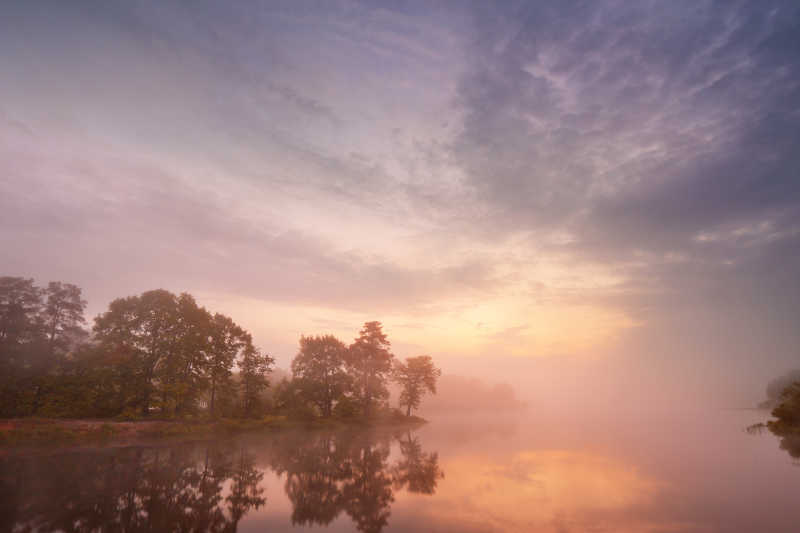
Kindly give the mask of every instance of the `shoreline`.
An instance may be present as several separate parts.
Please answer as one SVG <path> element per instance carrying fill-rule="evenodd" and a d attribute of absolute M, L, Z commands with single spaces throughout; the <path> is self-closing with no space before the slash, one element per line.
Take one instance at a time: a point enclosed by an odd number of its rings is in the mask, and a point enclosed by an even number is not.
<path fill-rule="evenodd" d="M 413 415 L 409 417 L 379 417 L 368 419 L 329 419 L 293 420 L 283 416 L 269 416 L 259 419 L 228 419 L 189 421 L 185 420 L 149 420 L 121 421 L 105 419 L 79 419 L 35 418 L 0 419 L 0 449 L 8 449 L 23 446 L 57 447 L 78 444 L 117 445 L 130 445 L 230 435 L 262 431 L 276 432 L 295 429 L 310 430 L 382 429 L 418 427 L 427 423 L 425 419 Z"/>

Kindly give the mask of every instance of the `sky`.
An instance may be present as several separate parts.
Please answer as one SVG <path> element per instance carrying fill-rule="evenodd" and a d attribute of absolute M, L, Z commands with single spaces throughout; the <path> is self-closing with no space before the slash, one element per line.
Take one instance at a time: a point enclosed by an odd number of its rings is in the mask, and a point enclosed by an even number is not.
<path fill-rule="evenodd" d="M 159 288 L 192 293 L 205 307 L 231 315 L 286 369 L 302 334 L 332 333 L 349 342 L 366 320 L 381 320 L 399 357 L 430 353 L 447 372 L 508 381 L 539 405 L 583 402 L 682 405 L 743 406 L 761 400 L 767 380 L 800 364 L 800 8 L 796 1 L 326 2 L 5 0 L 0 21 L 0 274 L 70 282 L 82 287 L 93 318 L 114 298 Z"/>

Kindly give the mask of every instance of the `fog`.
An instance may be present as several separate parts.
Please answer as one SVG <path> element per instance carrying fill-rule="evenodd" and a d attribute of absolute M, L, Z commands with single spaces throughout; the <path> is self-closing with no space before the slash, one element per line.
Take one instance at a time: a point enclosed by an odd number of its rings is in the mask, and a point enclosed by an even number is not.
<path fill-rule="evenodd" d="M 796 178 L 798 125 L 797 4 L 773 0 L 751 4 L 716 3 L 507 5 L 352 2 L 321 5 L 290 2 L 199 2 L 183 5 L 154 2 L 10 2 L 0 28 L 0 274 L 76 284 L 84 290 L 90 320 L 116 298 L 160 288 L 193 294 L 200 304 L 227 314 L 253 334 L 254 343 L 288 369 L 301 335 L 334 334 L 349 344 L 364 321 L 381 320 L 398 358 L 430 354 L 446 374 L 513 386 L 515 396 L 533 410 L 677 410 L 752 406 L 762 401 L 767 382 L 799 365 L 800 188 Z"/>

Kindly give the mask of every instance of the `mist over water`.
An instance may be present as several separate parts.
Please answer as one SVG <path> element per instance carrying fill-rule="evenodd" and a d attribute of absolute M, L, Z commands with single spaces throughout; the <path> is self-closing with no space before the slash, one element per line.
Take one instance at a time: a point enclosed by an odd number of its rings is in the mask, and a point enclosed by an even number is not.
<path fill-rule="evenodd" d="M 57 531 L 378 531 L 704 533 L 800 532 L 800 178 L 800 1 L 638 1 L 220 0 L 8 0 L 0 2 L 0 532 Z M 121 441 L 155 433 L 205 436 L 189 443 Z M 14 448 L 52 435 L 91 444 Z M 416 418 L 430 421 L 412 430 L 384 429 Z M 245 436 L 206 437 L 244 428 L 260 428 Z M 98 447 L 95 432 L 117 440 Z"/>
<path fill-rule="evenodd" d="M 522 412 L 478 416 L 441 413 L 424 426 L 411 430 L 292 431 L 176 444 L 60 450 L 35 449 L 11 451 L 0 457 L 3 502 L 0 520 L 3 530 L 148 531 L 160 530 L 277 531 L 312 528 L 328 531 L 536 531 L 560 533 L 570 531 L 669 532 L 791 532 L 800 517 L 795 498 L 800 491 L 800 466 L 771 433 L 749 435 L 743 428 L 764 418 L 761 411 L 714 410 L 652 416 L 620 412 L 605 417 L 577 412 L 565 417 L 529 410 Z"/>

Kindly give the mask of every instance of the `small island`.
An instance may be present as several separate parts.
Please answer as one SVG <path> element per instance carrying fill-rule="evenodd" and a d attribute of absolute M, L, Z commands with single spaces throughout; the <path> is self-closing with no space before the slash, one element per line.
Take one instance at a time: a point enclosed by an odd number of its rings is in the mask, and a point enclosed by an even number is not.
<path fill-rule="evenodd" d="M 91 331 L 86 330 L 84 312 L 87 304 L 79 287 L 69 283 L 51 282 L 45 287 L 37 287 L 32 279 L 5 276 L 0 278 L 0 444 L 103 438 L 135 439 L 299 426 L 412 426 L 426 422 L 411 413 L 419 408 L 425 394 L 435 394 L 440 372 L 429 355 L 399 359 L 390 351 L 391 345 L 379 321 L 366 322 L 350 346 L 331 335 L 300 336 L 298 352 L 291 364 L 291 375 L 269 385 L 275 359 L 255 347 L 251 334 L 227 316 L 206 310 L 188 292 L 177 295 L 162 289 L 113 300 L 106 311 L 96 317 Z M 389 383 L 399 386 L 398 408 L 389 407 Z"/>

